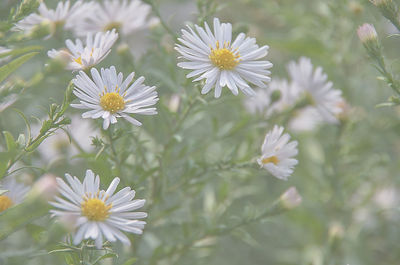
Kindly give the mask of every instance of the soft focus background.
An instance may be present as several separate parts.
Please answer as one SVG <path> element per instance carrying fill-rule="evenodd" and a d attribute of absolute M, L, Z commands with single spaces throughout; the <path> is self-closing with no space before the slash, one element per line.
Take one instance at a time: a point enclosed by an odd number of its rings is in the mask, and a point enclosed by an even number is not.
<path fill-rule="evenodd" d="M 118 243 L 112 245 L 119 257 L 104 259 L 100 264 L 133 264 L 136 257 L 136 264 L 206 264 L 347 265 L 395 265 L 400 261 L 400 195 L 399 191 L 400 121 L 398 108 L 375 108 L 392 94 L 386 84 L 377 80 L 378 73 L 371 64 L 356 34 L 359 25 L 368 22 L 375 25 L 394 73 L 399 69 L 398 36 L 387 36 L 397 32 L 368 0 L 268 0 L 201 0 L 197 1 L 161 0 L 155 2 L 165 22 L 176 34 L 188 23 L 197 23 L 199 18 L 212 22 L 213 16 L 233 24 L 234 32 L 244 32 L 257 39 L 258 45 L 270 45 L 269 60 L 273 63 L 272 78 L 287 78 L 286 66 L 288 62 L 307 55 L 315 65 L 322 67 L 336 88 L 341 90 L 348 104 L 338 125 L 324 124 L 309 132 L 288 131 L 299 143 L 299 164 L 287 182 L 275 178 L 257 167 L 240 167 L 241 162 L 255 161 L 266 132 L 274 125 L 265 121 L 263 116 L 252 115 L 245 110 L 243 93 L 235 97 L 225 88 L 220 99 L 214 99 L 212 95 L 200 96 L 199 87 L 184 77 L 186 72 L 176 66 L 177 60 L 173 39 L 161 25 L 156 25 L 149 34 L 118 42 L 98 68 L 113 65 L 126 75 L 133 71 L 145 76 L 147 84 L 157 86 L 160 100 L 157 106 L 159 115 L 141 118 L 143 127 L 135 128 L 121 120 L 113 129 L 113 149 L 107 143 L 107 132 L 101 131 L 101 121 L 80 118 L 81 112 L 71 108 L 65 113 L 72 121 L 65 131 L 60 130 L 42 143 L 36 151 L 22 160 L 15 168 L 25 167 L 13 174 L 23 182 L 32 184 L 45 174 L 62 176 L 67 172 L 82 178 L 86 169 L 90 168 L 101 177 L 104 188 L 116 175 L 122 179 L 121 186 L 132 186 L 137 192 L 137 197 L 148 199 L 144 209 L 149 215 L 143 235 L 128 235 L 134 244 L 129 249 Z M 62 102 L 65 89 L 75 74 L 61 69 L 44 70 L 49 61 L 47 50 L 64 47 L 64 39 L 74 37 L 68 33 L 45 40 L 32 40 L 15 44 L 18 48 L 27 45 L 39 45 L 44 47 L 40 54 L 24 65 L 7 80 L 24 88 L 13 105 L 0 113 L 0 131 L 8 130 L 16 138 L 26 131 L 23 119 L 13 108 L 20 110 L 28 117 L 34 135 L 41 128 L 38 120 L 46 117 L 49 104 Z M 59 248 L 65 233 L 46 213 L 48 209 L 40 204 L 28 209 L 24 216 L 36 211 L 39 217 L 31 218 L 24 227 L 14 232 L 13 227 L 23 215 L 0 217 L 0 231 L 11 229 L 12 233 L 0 242 L 0 264 L 63 264 L 65 252 L 47 253 Z M 253 215 L 261 209 L 266 208 L 291 186 L 298 188 L 303 200 L 301 205 L 285 213 L 239 227 L 229 233 L 214 235 L 206 231 Z M 20 1 L 4 0 L 0 4 L 0 17 L 6 20 L 10 10 Z M 29 86 L 31 78 L 43 74 L 43 79 Z M 216 13 L 198 11 L 208 5 Z M 55 7 L 58 1 L 45 1 L 48 6 Z M 5 149 L 4 137 L 0 137 L 0 149 Z M 286 126 L 283 118 L 277 123 Z M 129 50 L 142 51 L 133 55 Z"/>

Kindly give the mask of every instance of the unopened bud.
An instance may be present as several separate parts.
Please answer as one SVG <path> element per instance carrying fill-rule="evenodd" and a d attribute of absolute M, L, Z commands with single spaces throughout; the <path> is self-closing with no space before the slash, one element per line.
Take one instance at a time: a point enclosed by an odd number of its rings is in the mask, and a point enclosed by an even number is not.
<path fill-rule="evenodd" d="M 368 42 L 373 42 L 377 40 L 377 33 L 373 25 L 371 24 L 366 23 L 364 24 L 358 28 L 357 33 L 359 38 L 363 44 L 366 44 Z"/>
<path fill-rule="evenodd" d="M 343 226 L 339 223 L 337 222 L 335 222 L 331 224 L 329 228 L 329 237 L 332 239 L 338 239 L 342 238 L 344 234 L 344 230 Z"/>
<path fill-rule="evenodd" d="M 272 91 L 272 92 L 270 96 L 270 104 L 274 104 L 273 103 L 278 101 L 280 100 L 282 95 L 281 96 L 281 91 L 279 90 L 276 90 Z"/>
<path fill-rule="evenodd" d="M 75 231 L 78 219 L 78 216 L 77 216 L 73 214 L 65 214 L 59 218 L 60 223 L 67 231 L 71 232 Z"/>
<path fill-rule="evenodd" d="M 176 113 L 179 107 L 180 103 L 180 96 L 177 94 L 173 94 L 170 99 L 168 104 L 168 108 L 171 112 Z"/>
<path fill-rule="evenodd" d="M 126 55 L 130 56 L 130 50 L 128 44 L 124 42 L 119 45 L 118 45 L 117 49 L 117 53 L 121 56 L 126 56 Z"/>
<path fill-rule="evenodd" d="M 349 9 L 354 13 L 352 14 L 358 15 L 363 12 L 363 8 L 361 4 L 357 2 L 353 1 L 349 3 Z"/>
<path fill-rule="evenodd" d="M 54 175 L 50 174 L 45 174 L 38 181 L 37 180 L 33 186 L 32 191 L 33 192 L 47 200 L 51 200 L 57 193 L 58 192 L 57 187 L 56 177 Z"/>
<path fill-rule="evenodd" d="M 302 200 L 302 198 L 295 187 L 291 187 L 283 193 L 280 197 L 280 200 L 284 208 L 288 209 L 292 209 L 296 207 L 301 204 Z"/>
<path fill-rule="evenodd" d="M 51 22 L 47 21 L 45 21 L 40 24 L 34 27 L 30 33 L 30 37 L 34 39 L 37 38 L 47 38 L 52 35 L 52 34 L 54 31 L 54 26 Z"/>

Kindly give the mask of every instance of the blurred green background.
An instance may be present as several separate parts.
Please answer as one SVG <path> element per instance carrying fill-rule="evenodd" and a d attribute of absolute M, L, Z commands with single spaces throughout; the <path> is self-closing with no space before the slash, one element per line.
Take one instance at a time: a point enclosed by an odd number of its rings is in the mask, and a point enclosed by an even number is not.
<path fill-rule="evenodd" d="M 120 258 L 104 260 L 102 264 L 122 264 L 135 256 L 138 264 L 204 264 L 347 265 L 394 265 L 400 262 L 399 202 L 400 108 L 375 108 L 391 95 L 390 87 L 376 79 L 378 74 L 370 62 L 356 34 L 357 27 L 365 22 L 373 23 L 383 44 L 386 57 L 395 75 L 399 69 L 398 52 L 399 38 L 393 28 L 369 1 L 321 0 L 284 0 L 174 1 L 161 0 L 156 3 L 166 23 L 177 33 L 189 21 L 197 23 L 199 4 L 217 4 L 217 12 L 206 17 L 209 24 L 214 16 L 233 24 L 234 33 L 244 32 L 257 39 L 258 45 L 270 45 L 269 60 L 273 63 L 272 78 L 287 78 L 286 64 L 303 56 L 309 57 L 315 66 L 322 66 L 335 88 L 340 89 L 349 105 L 339 125 L 323 125 L 314 131 L 301 133 L 289 132 L 299 143 L 299 164 L 289 181 L 282 181 L 257 168 L 239 168 L 234 166 L 260 156 L 260 148 L 266 132 L 274 126 L 261 117 L 249 114 L 244 107 L 245 95 L 233 96 L 225 89 L 220 99 L 214 99 L 212 95 L 200 96 L 199 87 L 185 79 L 185 72 L 176 66 L 177 58 L 172 37 L 160 26 L 154 27 L 148 37 L 151 43 L 139 58 L 128 51 L 141 43 L 123 39 L 113 47 L 113 51 L 99 66 L 106 67 L 113 65 L 126 75 L 133 71 L 145 76 L 147 84 L 157 86 L 160 97 L 157 117 L 139 117 L 144 125 L 140 128 L 133 128 L 125 122 L 118 122 L 113 134 L 119 137 L 115 143 L 116 155 L 107 147 L 100 153 L 102 138 L 105 142 L 108 136 L 99 130 L 100 121 L 91 121 L 87 130 L 76 136 L 81 145 L 88 145 L 86 152 L 70 151 L 66 132 L 60 132 L 60 140 L 49 143 L 22 161 L 20 165 L 33 165 L 41 169 L 25 169 L 16 173 L 24 182 L 31 183 L 47 172 L 61 177 L 67 172 L 82 178 L 86 169 L 91 168 L 101 176 L 104 187 L 117 175 L 122 179 L 122 185 L 132 186 L 137 192 L 137 198 L 146 198 L 147 225 L 142 236 L 129 236 L 133 243 L 131 249 L 118 244 L 113 245 Z M 0 241 L 0 264 L 63 264 L 63 253 L 46 255 L 64 238 L 58 226 L 46 215 Z M 74 74 L 58 69 L 46 73 L 42 81 L 25 89 L 13 107 L 23 111 L 33 125 L 39 123 L 32 117 L 45 118 L 48 104 L 62 101 L 64 91 Z M 234 222 L 238 218 L 246 218 L 267 207 L 290 186 L 296 186 L 303 199 L 302 204 L 289 212 L 241 227 L 221 236 L 203 236 L 211 229 Z M 43 45 L 42 53 L 23 66 L 9 81 L 26 80 L 38 72 L 42 74 L 49 60 L 46 54 L 49 49 L 63 47 L 65 39 L 73 37 L 69 33 L 46 40 L 32 40 L 14 46 Z M 0 113 L 0 129 L 12 132 L 15 137 L 25 132 L 23 120 L 10 108 Z M 5 0 L 0 3 L 1 19 L 7 18 L 10 9 L 20 1 Z M 97 147 L 89 147 L 91 140 L 87 133 L 98 136 Z M 179 98 L 178 111 L 171 107 L 171 97 Z M 14 220 L 0 217 L 0 225 L 7 226 Z M 43 154 L 54 149 L 57 155 L 49 159 Z M 79 111 L 68 109 L 67 116 L 80 115 Z M 57 1 L 46 1 L 46 5 L 55 7 Z M 6 146 L 2 137 L 0 146 Z"/>

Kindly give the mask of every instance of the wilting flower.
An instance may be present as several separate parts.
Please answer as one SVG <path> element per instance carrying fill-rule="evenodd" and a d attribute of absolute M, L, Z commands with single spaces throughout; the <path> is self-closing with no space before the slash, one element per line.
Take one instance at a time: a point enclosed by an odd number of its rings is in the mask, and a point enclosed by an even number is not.
<path fill-rule="evenodd" d="M 110 53 L 112 45 L 114 44 L 118 37 L 118 35 L 114 30 L 104 33 L 98 32 L 93 39 L 93 34 L 88 34 L 87 37 L 85 47 L 82 43 L 80 39 L 76 39 L 75 44 L 69 39 L 65 42 L 67 47 L 70 50 L 60 50 L 58 51 L 54 49 L 48 52 L 48 56 L 52 58 L 67 58 L 67 69 L 72 70 L 82 70 L 87 69 L 99 63 Z"/>
<path fill-rule="evenodd" d="M 199 76 L 193 81 L 205 80 L 205 84 L 202 89 L 201 93 L 205 94 L 215 87 L 215 97 L 220 97 L 223 87 L 227 86 L 231 90 L 234 95 L 238 95 L 238 88 L 247 95 L 256 95 L 249 83 L 259 87 L 265 87 L 270 80 L 268 69 L 272 67 L 271 62 L 264 60 L 259 60 L 267 56 L 269 46 L 258 47 L 255 38 L 246 37 L 244 33 L 240 33 L 232 43 L 232 25 L 229 23 L 220 23 L 219 19 L 214 18 L 214 31 L 213 33 L 205 22 L 204 29 L 195 24 L 196 33 L 192 28 L 188 27 L 189 31 L 182 30 L 182 38 L 178 38 L 182 45 L 176 44 L 176 50 L 183 56 L 179 57 L 189 61 L 177 63 L 180 68 L 194 70 L 186 76 L 189 78 Z"/>
<path fill-rule="evenodd" d="M 292 158 L 298 154 L 297 146 L 298 142 L 294 141 L 289 142 L 290 138 L 289 134 L 286 133 L 282 135 L 284 128 L 275 125 L 272 131 L 268 132 L 265 137 L 261 150 L 263 155 L 257 160 L 260 166 L 268 170 L 271 174 L 280 179 L 286 180 L 293 172 L 293 167 L 298 163 L 297 159 Z"/>
<path fill-rule="evenodd" d="M 155 86 L 150 87 L 143 84 L 145 77 L 140 77 L 132 83 L 135 73 L 131 73 L 123 82 L 123 73 L 117 74 L 115 67 L 112 66 L 106 69 L 101 68 L 101 76 L 96 68 L 91 69 L 92 80 L 89 78 L 85 72 L 81 71 L 79 73 L 73 81 L 75 85 L 74 93 L 80 100 L 80 104 L 71 104 L 72 107 L 90 110 L 82 114 L 82 118 L 91 118 L 96 119 L 101 117 L 104 119 L 103 128 L 107 129 L 110 123 L 117 123 L 117 118 L 121 117 L 139 127 L 142 124 L 128 114 L 156 115 L 157 112 L 155 107 L 151 107 L 158 101 L 158 97 Z"/>
<path fill-rule="evenodd" d="M 77 177 L 73 177 L 69 174 L 65 174 L 68 184 L 64 182 L 61 178 L 57 178 L 60 193 L 63 197 L 56 197 L 54 202 L 50 203 L 58 210 L 51 210 L 52 215 L 61 219 L 70 216 L 77 216 L 75 225 L 77 230 L 74 236 L 73 242 L 76 246 L 84 239 L 93 239 L 97 248 L 101 248 L 103 243 L 103 236 L 112 243 L 119 239 L 123 244 L 130 245 L 130 240 L 122 231 L 130 233 L 142 234 L 146 222 L 137 220 L 147 217 L 146 212 L 135 212 L 133 211 L 144 206 L 146 200 L 133 200 L 136 192 L 129 187 L 122 188 L 119 192 L 115 193 L 117 186 L 120 182 L 120 178 L 114 178 L 107 190 L 100 190 L 100 180 L 99 175 L 95 176 L 91 170 L 87 170 L 83 183 Z"/>
<path fill-rule="evenodd" d="M 75 28 L 75 33 L 79 36 L 85 36 L 89 33 L 103 32 L 104 31 L 115 29 L 121 34 L 125 36 L 129 35 L 142 30 L 147 29 L 158 20 L 154 18 L 150 17 L 151 9 L 150 5 L 146 4 L 139 0 L 134 0 L 130 1 L 124 0 L 106 0 L 101 4 L 96 4 L 93 9 L 89 10 L 88 14 L 80 19 L 79 26 Z"/>
<path fill-rule="evenodd" d="M 288 70 L 293 82 L 300 88 L 300 93 L 304 93 L 304 96 L 308 98 L 309 103 L 311 107 L 316 109 L 319 114 L 326 121 L 330 123 L 336 123 L 338 114 L 343 110 L 339 107 L 342 101 L 341 92 L 342 91 L 332 88 L 332 82 L 327 81 L 327 76 L 321 67 L 318 67 L 314 70 L 313 66 L 309 58 L 301 57 L 298 63 L 294 62 L 290 62 L 288 65 Z"/>
<path fill-rule="evenodd" d="M 371 24 L 366 23 L 364 24 L 358 28 L 357 33 L 360 40 L 364 43 L 371 41 L 375 41 L 377 38 L 377 33 L 373 25 Z"/>
<path fill-rule="evenodd" d="M 52 26 L 53 30 L 56 26 L 61 25 L 66 29 L 74 28 L 76 19 L 78 17 L 83 13 L 92 8 L 93 3 L 82 3 L 82 1 L 78 1 L 70 7 L 70 0 L 65 2 L 59 2 L 55 10 L 48 9 L 45 3 L 41 3 L 38 9 L 39 13 L 33 13 L 28 16 L 20 21 L 15 25 L 14 30 L 19 30 L 29 32 L 36 26 L 43 23 L 48 23 Z"/>
<path fill-rule="evenodd" d="M 2 190 L 6 190 L 8 191 L 0 195 L 0 212 L 4 211 L 14 205 L 21 203 L 24 199 L 30 189 L 31 188 L 23 184 L 16 181 L 14 177 L 7 177 L 0 182 L 0 189 Z"/>

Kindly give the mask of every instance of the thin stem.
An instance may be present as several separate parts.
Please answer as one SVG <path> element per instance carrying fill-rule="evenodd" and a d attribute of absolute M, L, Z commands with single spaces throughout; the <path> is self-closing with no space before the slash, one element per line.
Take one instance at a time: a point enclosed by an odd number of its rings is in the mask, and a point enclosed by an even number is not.
<path fill-rule="evenodd" d="M 178 37 L 178 36 L 168 25 L 162 17 L 159 10 L 158 6 L 154 3 L 156 2 L 152 0 L 144 0 L 144 2 L 145 2 L 151 6 L 153 11 L 158 18 L 160 22 L 163 27 L 167 32 L 170 35 L 176 40 Z"/>

